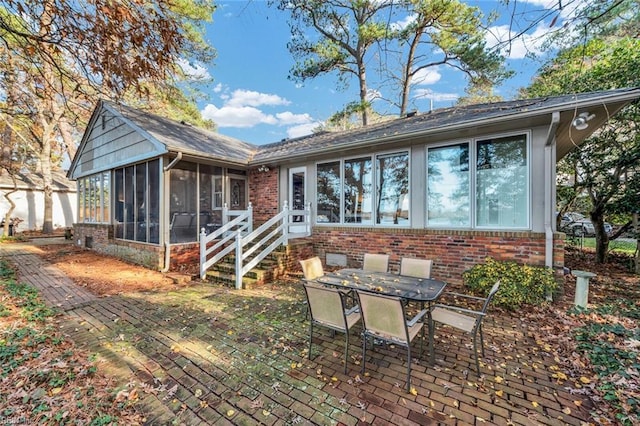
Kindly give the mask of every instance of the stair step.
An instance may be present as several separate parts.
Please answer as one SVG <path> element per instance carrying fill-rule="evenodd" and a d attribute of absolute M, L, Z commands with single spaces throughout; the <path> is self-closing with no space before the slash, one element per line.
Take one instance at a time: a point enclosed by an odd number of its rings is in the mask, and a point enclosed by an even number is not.
<path fill-rule="evenodd" d="M 235 274 L 230 274 L 222 273 L 218 271 L 207 271 L 206 275 L 206 279 L 210 281 L 219 282 L 230 286 L 235 288 L 235 281 L 236 279 Z M 252 288 L 258 285 L 259 279 L 249 277 L 245 275 L 242 280 L 243 284 L 243 288 Z"/>
<path fill-rule="evenodd" d="M 256 267 L 246 273 L 245 276 L 259 280 L 264 280 L 265 276 L 269 274 L 272 270 L 272 268 L 267 269 L 260 267 Z M 230 275 L 235 274 L 235 265 L 227 264 L 216 264 L 208 271 L 214 271 L 223 274 Z"/>

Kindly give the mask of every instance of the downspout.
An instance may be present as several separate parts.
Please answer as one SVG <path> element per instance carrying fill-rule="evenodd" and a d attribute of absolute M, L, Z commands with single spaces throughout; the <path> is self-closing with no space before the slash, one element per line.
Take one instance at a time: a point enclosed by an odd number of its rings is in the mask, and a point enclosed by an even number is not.
<path fill-rule="evenodd" d="M 544 198 L 546 203 L 544 224 L 545 232 L 545 266 L 553 269 L 554 249 L 554 238 L 553 240 L 554 230 L 553 221 L 555 221 L 555 194 L 554 190 L 555 184 L 555 165 L 556 133 L 560 120 L 560 113 L 555 110 L 552 115 L 545 143 L 544 160 L 544 174 L 545 178 L 544 187 Z"/>
<path fill-rule="evenodd" d="M 170 265 L 170 241 L 166 238 L 167 234 L 165 231 L 164 246 L 164 265 L 160 272 L 165 273 L 169 271 Z M 175 158 L 167 165 L 163 169 L 164 173 L 163 184 L 166 187 L 168 172 L 181 160 L 183 155 L 182 152 L 178 152 Z M 163 206 L 163 210 L 167 211 L 166 210 L 166 206 Z M 162 222 L 166 223 L 166 219 Z M 166 214 L 162 216 L 166 216 Z"/>

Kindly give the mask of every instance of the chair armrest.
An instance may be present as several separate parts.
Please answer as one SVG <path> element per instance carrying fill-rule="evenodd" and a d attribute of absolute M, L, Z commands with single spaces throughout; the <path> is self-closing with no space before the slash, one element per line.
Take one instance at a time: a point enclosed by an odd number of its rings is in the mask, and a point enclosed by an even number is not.
<path fill-rule="evenodd" d="M 424 317 L 424 315 L 426 315 L 428 311 L 428 309 L 423 309 L 415 315 L 412 319 L 407 322 L 407 326 L 411 327 L 412 326 L 414 325 Z"/>
<path fill-rule="evenodd" d="M 475 296 L 459 293 L 451 292 L 447 292 L 449 293 L 446 293 L 442 296 L 449 296 L 460 297 L 468 299 L 473 299 L 479 301 L 484 301 L 487 299 L 486 298 Z"/>
<path fill-rule="evenodd" d="M 437 307 L 468 314 L 472 315 L 481 316 L 485 316 L 486 314 L 485 312 L 472 310 L 455 306 L 439 304 L 437 304 L 432 307 Z"/>

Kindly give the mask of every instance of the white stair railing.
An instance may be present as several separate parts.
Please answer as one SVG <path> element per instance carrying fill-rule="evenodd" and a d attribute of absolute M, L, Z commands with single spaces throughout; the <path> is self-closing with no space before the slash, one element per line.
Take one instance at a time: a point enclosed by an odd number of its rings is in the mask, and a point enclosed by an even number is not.
<path fill-rule="evenodd" d="M 252 206 L 250 202 L 247 210 L 228 210 L 226 203 L 223 208 L 222 219 L 223 224 L 220 228 L 207 235 L 203 227 L 200 235 L 200 276 L 203 280 L 207 270 L 212 266 L 234 250 L 235 246 L 232 243 L 237 235 L 246 234 L 252 232 L 253 222 Z M 218 239 L 216 243 L 207 248 L 208 244 Z M 209 257 L 212 253 L 216 254 L 210 258 Z M 229 220 L 232 216 L 233 220 Z"/>
<path fill-rule="evenodd" d="M 290 210 L 286 201 L 282 211 L 254 230 L 243 231 L 222 228 L 216 231 L 217 235 L 213 238 L 213 233 L 208 236 L 201 237 L 201 278 L 204 278 L 207 269 L 235 249 L 235 288 L 241 289 L 244 275 L 256 266 L 265 258 L 281 245 L 288 245 L 288 239 L 305 237 L 311 235 L 311 205 L 307 203 L 304 210 Z M 216 238 L 222 239 L 207 250 L 206 244 Z M 223 247 L 213 258 L 207 259 L 209 254 Z M 229 244 L 231 239 L 235 239 L 235 244 Z"/>

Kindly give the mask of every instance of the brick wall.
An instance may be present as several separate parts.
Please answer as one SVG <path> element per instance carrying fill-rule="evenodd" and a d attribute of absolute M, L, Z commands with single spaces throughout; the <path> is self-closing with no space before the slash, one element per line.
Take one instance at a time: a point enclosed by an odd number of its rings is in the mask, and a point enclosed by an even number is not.
<path fill-rule="evenodd" d="M 359 229 L 336 227 L 314 227 L 311 239 L 314 246 L 314 254 L 319 256 L 324 262 L 327 253 L 346 254 L 349 267 L 361 268 L 364 252 L 390 254 L 390 271 L 397 272 L 402 256 L 433 259 L 432 276 L 454 284 L 462 284 L 462 273 L 476 264 L 484 262 L 485 258 L 490 257 L 500 260 L 512 260 L 522 264 L 545 266 L 545 233 L 517 232 L 476 231 L 397 230 L 364 228 Z M 564 263 L 562 234 L 555 234 L 554 239 L 554 269 L 561 271 Z"/>
<path fill-rule="evenodd" d="M 113 239 L 113 226 L 105 224 L 75 223 L 73 230 L 73 240 L 76 245 L 89 248 L 103 254 L 113 256 L 128 262 L 140 265 L 155 270 L 161 270 L 164 264 L 164 251 L 163 247 L 131 241 Z"/>
<path fill-rule="evenodd" d="M 279 261 L 277 276 L 300 270 L 299 260 L 317 255 L 325 262 L 327 253 L 346 255 L 348 267 L 361 267 L 364 252 L 390 254 L 390 270 L 397 273 L 402 256 L 433 259 L 432 276 L 455 285 L 462 283 L 462 272 L 490 257 L 500 260 L 511 260 L 537 266 L 545 266 L 545 233 L 518 232 L 421 230 L 332 227 L 314 227 L 312 237 L 292 240 L 283 257 Z M 95 224 L 74 224 L 74 243 L 83 246 L 91 245 L 94 250 L 154 269 L 162 269 L 164 262 L 164 247 L 112 239 L 112 226 Z M 190 269 L 199 264 L 199 248 L 198 243 L 171 245 L 170 271 Z M 564 247 L 563 234 L 554 234 L 554 267 L 560 276 L 564 265 Z"/>
<path fill-rule="evenodd" d="M 263 223 L 278 213 L 278 184 L 279 168 L 274 167 L 265 172 L 261 172 L 256 168 L 249 171 L 249 199 L 253 206 L 254 224 L 259 224 Z"/>

